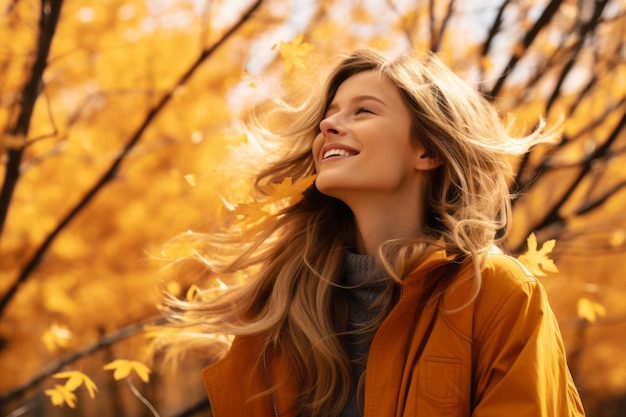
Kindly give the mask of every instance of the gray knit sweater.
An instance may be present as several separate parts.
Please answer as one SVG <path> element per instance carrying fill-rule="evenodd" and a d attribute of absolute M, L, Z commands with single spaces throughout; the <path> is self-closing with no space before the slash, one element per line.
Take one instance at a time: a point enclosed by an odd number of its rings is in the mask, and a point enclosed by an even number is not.
<path fill-rule="evenodd" d="M 347 286 L 346 295 L 348 306 L 348 331 L 356 330 L 371 322 L 381 310 L 383 303 L 376 301 L 382 294 L 386 286 L 387 275 L 373 256 L 348 253 L 346 261 L 346 272 L 342 284 Z M 365 370 L 365 362 L 370 345 L 363 334 L 349 334 L 346 338 L 346 348 L 352 364 L 353 381 L 351 399 L 342 412 L 340 417 L 361 417 L 357 402 L 356 393 L 358 381 Z"/>

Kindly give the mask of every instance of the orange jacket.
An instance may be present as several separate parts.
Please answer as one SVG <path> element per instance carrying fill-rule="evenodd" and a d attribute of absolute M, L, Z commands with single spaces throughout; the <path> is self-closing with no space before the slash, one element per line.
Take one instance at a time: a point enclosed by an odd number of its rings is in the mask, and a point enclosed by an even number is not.
<path fill-rule="evenodd" d="M 490 255 L 483 270 L 483 283 L 479 295 L 470 305 L 456 313 L 445 313 L 466 303 L 471 290 L 471 267 L 463 268 L 444 297 L 439 314 L 436 302 L 427 303 L 418 320 L 414 321 L 427 272 L 441 263 L 450 261 L 443 250 L 432 256 L 407 278 L 399 301 L 377 332 L 372 342 L 367 363 L 364 417 L 444 417 L 448 416 L 499 417 L 547 417 L 584 416 L 583 407 L 567 366 L 560 331 L 541 284 L 514 259 L 504 255 Z M 262 340 L 258 337 L 237 337 L 225 358 L 204 369 L 202 374 L 215 417 L 259 417 L 294 416 L 289 411 L 297 389 L 289 377 L 290 372 L 279 353 L 273 353 L 266 358 L 258 359 Z M 415 364 L 416 353 L 432 319 L 434 324 L 421 356 Z M 256 395 L 268 390 L 270 381 L 279 385 L 275 395 Z"/>

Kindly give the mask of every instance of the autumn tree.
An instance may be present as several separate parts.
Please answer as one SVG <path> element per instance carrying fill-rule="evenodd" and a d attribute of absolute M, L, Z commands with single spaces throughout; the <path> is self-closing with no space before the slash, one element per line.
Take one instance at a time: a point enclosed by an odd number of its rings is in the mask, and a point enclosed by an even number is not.
<path fill-rule="evenodd" d="M 319 2 L 184 0 L 115 0 L 87 3 L 75 0 L 4 0 L 0 2 L 0 117 L 2 160 L 0 199 L 0 400 L 3 414 L 14 415 L 136 415 L 206 415 L 207 403 L 198 374 L 203 360 L 189 357 L 175 369 L 161 369 L 149 361 L 144 326 L 158 320 L 157 258 L 166 242 L 187 229 L 204 230 L 235 202 L 247 200 L 248 181 L 237 169 L 237 159 L 248 144 L 238 128 L 238 117 L 251 105 L 296 88 L 307 95 L 309 83 L 344 51 L 365 44 L 395 53 L 412 46 L 436 51 L 455 71 L 482 92 L 506 116 L 513 113 L 519 133 L 528 132 L 542 115 L 550 124 L 565 119 L 561 142 L 537 148 L 514 163 L 518 174 L 510 189 L 518 196 L 514 203 L 514 228 L 506 243 L 512 254 L 530 256 L 539 269 L 564 332 L 571 367 L 590 416 L 619 416 L 626 406 L 626 363 L 622 351 L 626 312 L 622 274 L 626 264 L 625 168 L 626 62 L 626 7 L 621 0 L 365 1 L 329 0 Z M 544 267 L 551 258 L 560 272 Z M 186 291 L 169 282 L 171 291 Z"/>

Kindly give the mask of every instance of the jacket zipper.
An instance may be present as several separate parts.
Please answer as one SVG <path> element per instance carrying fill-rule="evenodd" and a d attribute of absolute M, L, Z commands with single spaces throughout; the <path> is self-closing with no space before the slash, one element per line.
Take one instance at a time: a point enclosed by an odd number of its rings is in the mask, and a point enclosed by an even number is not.
<path fill-rule="evenodd" d="M 267 365 L 266 352 L 264 350 L 262 358 L 263 362 L 265 382 L 270 390 L 272 386 L 269 370 Z M 277 401 L 276 397 L 275 392 L 272 392 L 271 395 L 272 404 L 273 408 L 273 413 L 274 417 L 280 417 L 279 415 Z"/>

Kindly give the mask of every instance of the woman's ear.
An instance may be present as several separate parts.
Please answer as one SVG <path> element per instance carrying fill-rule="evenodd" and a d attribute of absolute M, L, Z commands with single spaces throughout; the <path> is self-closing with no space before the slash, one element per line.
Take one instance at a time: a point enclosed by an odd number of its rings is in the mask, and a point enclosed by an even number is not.
<path fill-rule="evenodd" d="M 442 165 L 442 161 L 440 157 L 425 149 L 424 147 L 420 146 L 415 153 L 415 167 L 417 170 L 421 170 L 425 171 L 432 170 Z"/>

